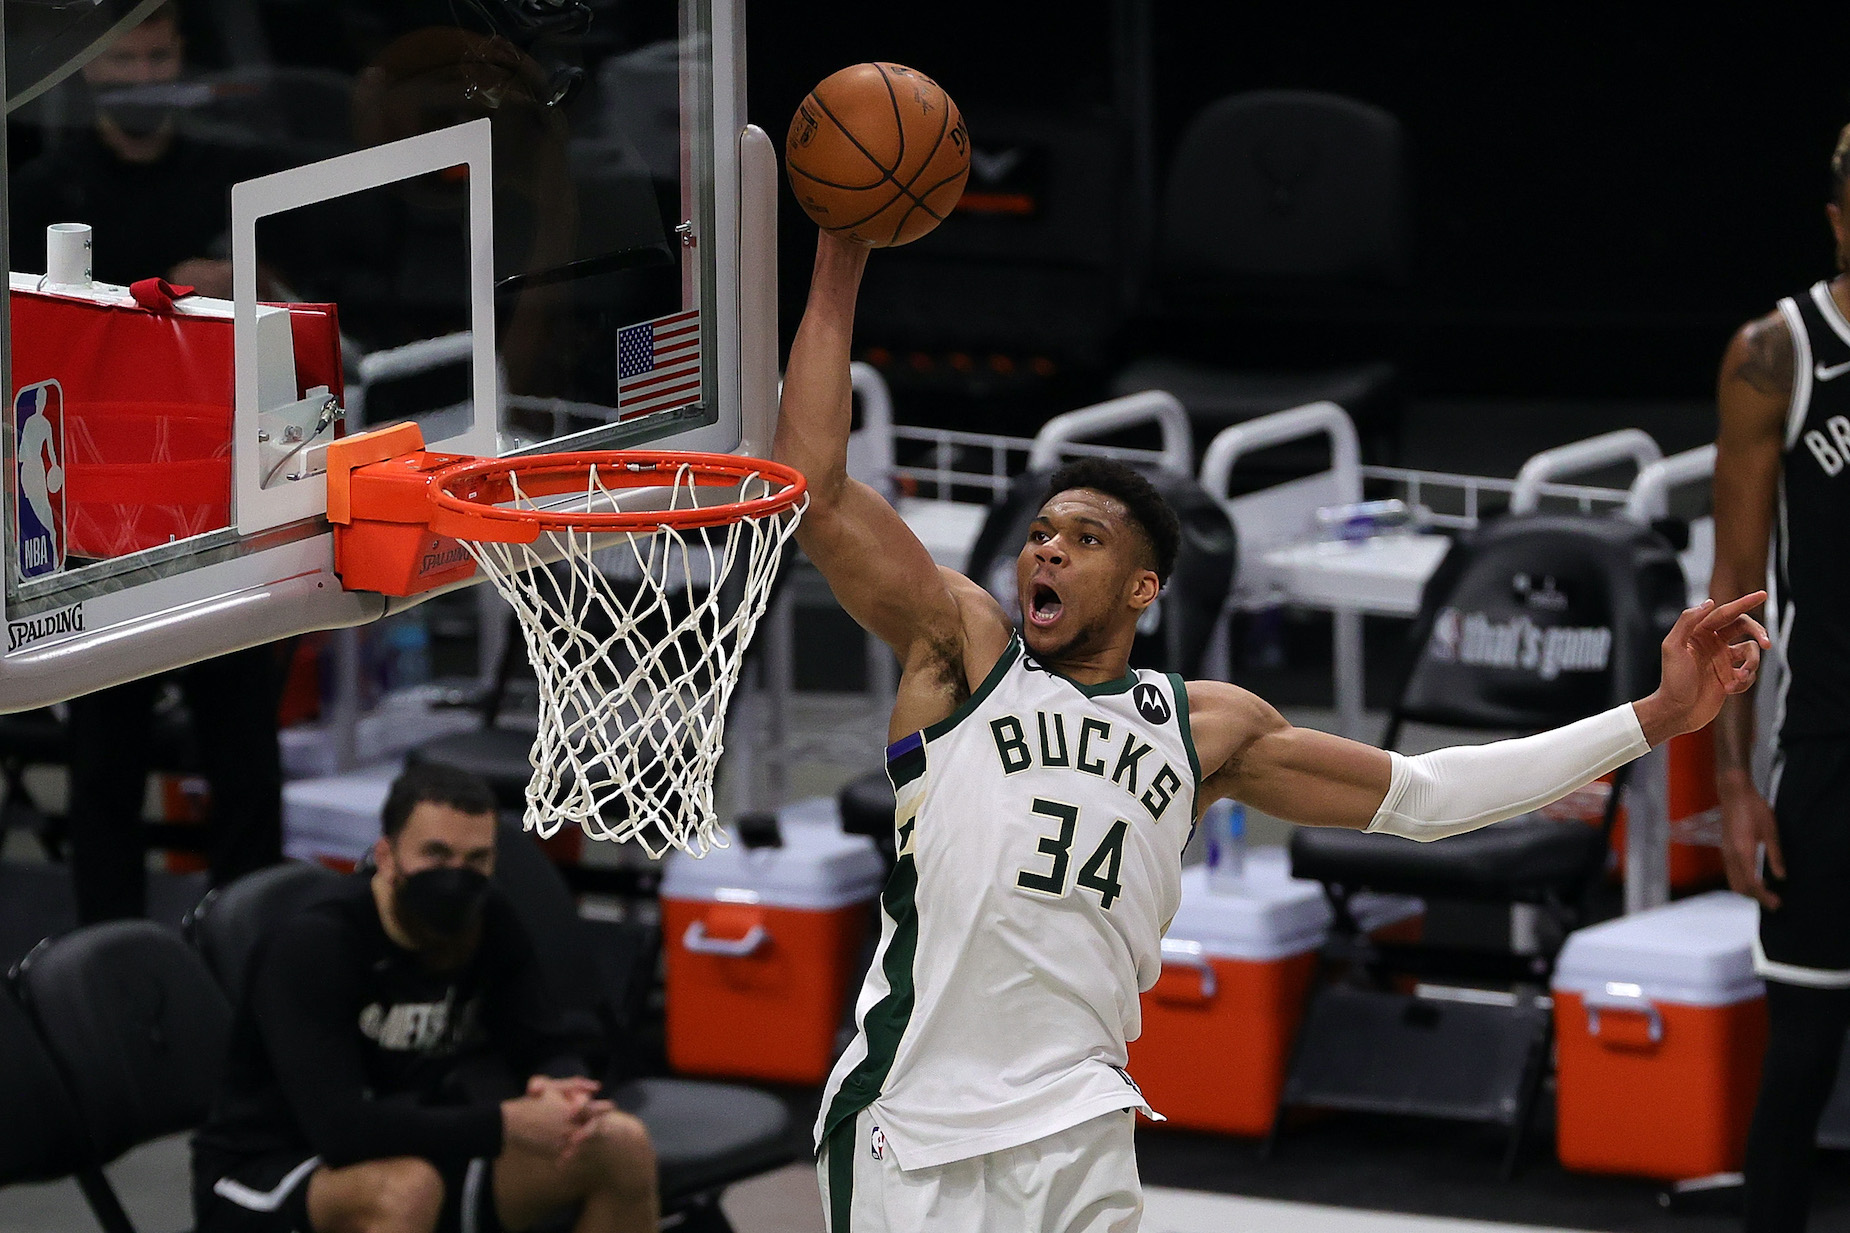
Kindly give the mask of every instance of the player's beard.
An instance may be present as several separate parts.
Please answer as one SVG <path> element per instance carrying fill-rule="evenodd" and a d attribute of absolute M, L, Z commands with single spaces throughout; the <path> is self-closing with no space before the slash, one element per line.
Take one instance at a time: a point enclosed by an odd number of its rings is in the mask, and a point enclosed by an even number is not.
<path fill-rule="evenodd" d="M 1101 617 L 1075 630 L 1067 639 L 1055 646 L 1038 649 L 1029 648 L 1038 660 L 1049 665 L 1082 657 L 1103 641 L 1107 632 L 1107 621 Z"/>

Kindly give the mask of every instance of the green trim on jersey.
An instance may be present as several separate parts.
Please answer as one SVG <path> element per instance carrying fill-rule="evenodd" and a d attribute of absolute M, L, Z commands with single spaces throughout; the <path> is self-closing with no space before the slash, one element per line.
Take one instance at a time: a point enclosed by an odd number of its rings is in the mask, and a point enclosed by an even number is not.
<path fill-rule="evenodd" d="M 894 922 L 894 932 L 881 965 L 889 990 L 868 1012 L 861 1026 L 867 1041 L 867 1054 L 843 1080 L 830 1107 L 822 1130 L 825 1140 L 845 1119 L 850 1119 L 880 1095 L 913 1012 L 915 996 L 913 967 L 918 944 L 918 919 L 915 898 L 918 871 L 913 856 L 901 855 L 882 895 L 882 908 Z"/>
<path fill-rule="evenodd" d="M 1093 698 L 1120 694 L 1131 690 L 1139 681 L 1137 670 L 1128 666 L 1124 675 L 1109 681 L 1091 685 L 1084 684 L 1057 670 L 1045 665 L 1038 665 L 1048 674 L 1068 684 L 1087 698 Z"/>
<path fill-rule="evenodd" d="M 1022 644 L 1019 634 L 1015 634 L 989 673 L 975 691 L 948 716 L 923 729 L 924 740 L 930 742 L 946 734 L 983 703 L 998 685 L 1005 674 L 1022 656 Z"/>
<path fill-rule="evenodd" d="M 1167 673 L 1167 677 L 1172 684 L 1178 729 L 1194 773 L 1197 793 L 1203 781 L 1202 769 L 1192 734 L 1186 683 L 1178 673 Z"/>
<path fill-rule="evenodd" d="M 854 1167 L 854 1120 L 850 1118 L 842 1123 L 825 1141 L 828 1155 L 829 1196 L 828 1233 L 850 1233 Z"/>

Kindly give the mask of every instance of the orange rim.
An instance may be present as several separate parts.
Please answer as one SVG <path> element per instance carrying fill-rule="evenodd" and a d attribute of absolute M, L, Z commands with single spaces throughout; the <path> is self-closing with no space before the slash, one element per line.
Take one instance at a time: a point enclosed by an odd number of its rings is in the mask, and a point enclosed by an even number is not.
<path fill-rule="evenodd" d="M 459 539 L 507 540 L 509 531 L 565 530 L 619 532 L 704 528 L 775 515 L 796 506 L 808 489 L 804 475 L 786 464 L 734 455 L 674 451 L 608 450 L 534 454 L 514 458 L 468 460 L 442 468 L 430 477 L 430 500 L 445 515 L 446 532 Z M 685 509 L 589 512 L 510 509 L 501 504 L 516 499 L 513 477 L 519 477 L 520 497 L 587 494 L 592 471 L 607 490 L 663 487 L 691 481 L 697 487 L 732 487 L 753 476 L 783 486 L 777 491 L 755 499 Z M 532 533 L 517 537 L 530 543 Z M 483 533 L 471 535 L 471 525 Z"/>

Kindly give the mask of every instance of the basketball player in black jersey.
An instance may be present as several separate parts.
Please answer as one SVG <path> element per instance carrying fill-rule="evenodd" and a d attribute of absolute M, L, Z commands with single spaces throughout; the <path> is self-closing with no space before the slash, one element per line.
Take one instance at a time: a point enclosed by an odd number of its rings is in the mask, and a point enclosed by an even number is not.
<path fill-rule="evenodd" d="M 1716 721 L 1717 768 L 1729 884 L 1762 904 L 1756 963 L 1767 984 L 1771 1033 L 1746 1156 L 1747 1228 L 1751 1233 L 1803 1229 L 1809 1206 L 1809 1181 L 1818 1122 L 1836 1077 L 1850 1015 L 1850 603 L 1850 562 L 1844 542 L 1850 523 L 1850 273 L 1850 126 L 1845 126 L 1830 162 L 1832 192 L 1827 212 L 1837 245 L 1839 275 L 1780 302 L 1775 311 L 1742 327 L 1725 353 L 1719 383 L 1719 434 L 1714 486 L 1716 558 L 1710 593 L 1728 597 L 1760 585 L 1773 564 L 1766 623 L 1783 654 L 1786 673 L 1772 708 L 1777 753 L 1764 797 L 1749 770 L 1755 739 L 1755 708 L 1749 694 L 1729 698 Z"/>

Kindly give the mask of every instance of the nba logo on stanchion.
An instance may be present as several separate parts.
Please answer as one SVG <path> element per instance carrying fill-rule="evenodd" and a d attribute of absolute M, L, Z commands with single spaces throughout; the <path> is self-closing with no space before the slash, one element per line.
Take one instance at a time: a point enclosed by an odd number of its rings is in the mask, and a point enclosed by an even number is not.
<path fill-rule="evenodd" d="M 66 553 L 65 444 L 61 385 L 52 380 L 22 388 L 15 399 L 16 454 L 15 499 L 16 560 L 19 578 L 32 578 L 62 570 Z"/>

